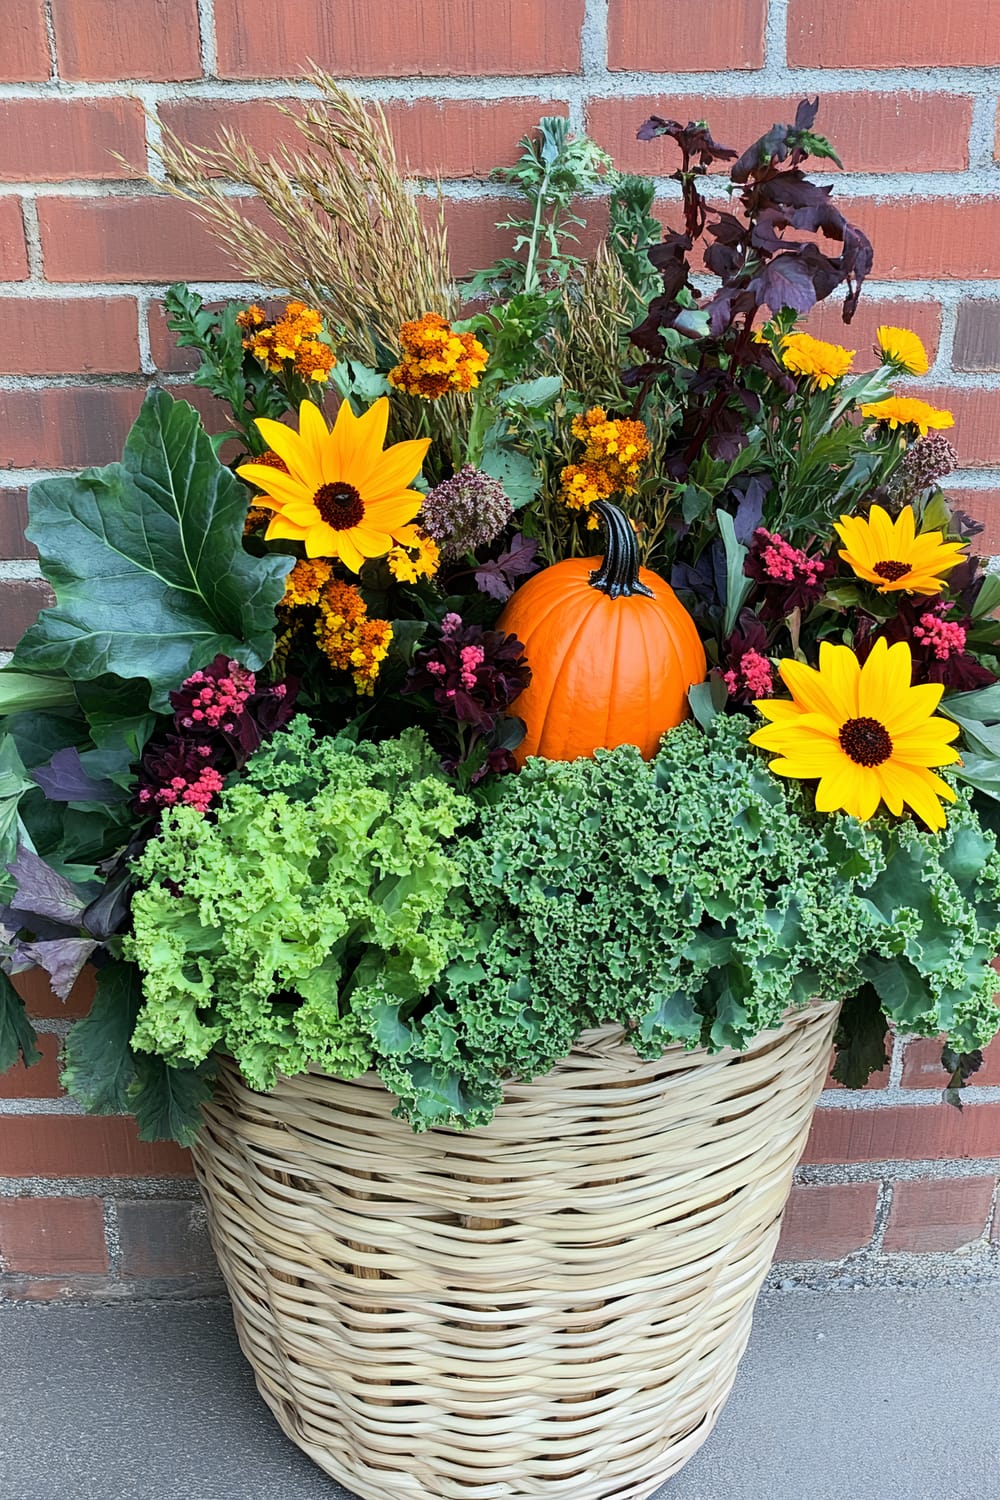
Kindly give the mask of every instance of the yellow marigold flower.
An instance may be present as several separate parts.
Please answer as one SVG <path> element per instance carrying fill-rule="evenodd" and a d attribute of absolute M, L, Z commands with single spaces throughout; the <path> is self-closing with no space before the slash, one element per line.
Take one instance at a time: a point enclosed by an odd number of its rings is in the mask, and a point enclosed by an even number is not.
<path fill-rule="evenodd" d="M 568 508 L 582 510 L 589 509 L 596 501 L 609 498 L 614 492 L 614 487 L 603 468 L 593 463 L 565 466 L 561 472 L 559 498 Z"/>
<path fill-rule="evenodd" d="M 348 401 L 342 401 L 332 432 L 317 406 L 308 400 L 301 402 L 299 432 L 269 418 L 256 418 L 257 429 L 288 466 L 287 475 L 254 461 L 240 466 L 237 472 L 264 492 L 259 503 L 274 512 L 266 539 L 288 539 L 302 543 L 307 557 L 339 558 L 352 572 L 358 572 L 366 558 L 383 557 L 420 509 L 422 494 L 408 486 L 420 470 L 430 439 L 398 442 L 383 451 L 389 415 L 389 399 L 382 397 L 360 417 L 355 417 Z"/>
<path fill-rule="evenodd" d="M 850 371 L 856 352 L 834 344 L 819 340 L 806 333 L 791 333 L 782 338 L 779 351 L 781 362 L 791 373 L 809 378 L 817 389 L 826 390 Z"/>
<path fill-rule="evenodd" d="M 289 608 L 319 605 L 322 592 L 331 579 L 333 571 L 331 565 L 323 559 L 303 559 L 296 562 L 287 577 L 285 594 L 281 602 L 282 607 Z"/>
<path fill-rule="evenodd" d="M 317 642 L 335 670 L 351 671 L 357 693 L 370 696 L 392 640 L 392 627 L 389 621 L 368 618 L 366 605 L 356 587 L 333 578 L 325 587 L 319 602 L 320 613 L 315 630 Z"/>
<path fill-rule="evenodd" d="M 897 396 L 892 396 L 881 401 L 861 406 L 862 415 L 888 424 L 891 429 L 910 426 L 917 428 L 922 436 L 926 436 L 930 429 L 947 429 L 954 426 L 953 414 L 943 409 L 938 409 L 919 399 Z"/>
<path fill-rule="evenodd" d="M 868 517 L 842 515 L 834 528 L 844 546 L 839 555 L 859 577 L 876 585 L 881 594 L 902 591 L 930 596 L 940 593 L 944 585 L 944 575 L 965 559 L 965 543 L 946 541 L 940 529 L 916 534 L 915 516 L 912 506 L 905 506 L 895 520 L 880 506 L 872 504 Z"/>
<path fill-rule="evenodd" d="M 410 535 L 400 532 L 401 545 L 397 545 L 389 552 L 387 560 L 390 571 L 398 582 L 413 583 L 422 578 L 430 579 L 436 575 L 440 562 L 440 551 L 436 541 L 418 528 L 404 528 Z"/>
<path fill-rule="evenodd" d="M 895 365 L 901 371 L 914 375 L 923 375 L 929 370 L 929 360 L 923 344 L 919 337 L 909 330 L 889 325 L 880 325 L 875 333 L 878 341 L 876 352 L 882 356 L 883 362 Z"/>
<path fill-rule="evenodd" d="M 912 657 L 906 641 L 888 646 L 884 638 L 877 641 L 863 667 L 849 646 L 821 643 L 818 671 L 792 659 L 782 661 L 778 670 L 793 699 L 762 699 L 754 705 L 770 723 L 750 736 L 750 742 L 779 756 L 769 764 L 775 774 L 817 782 L 816 807 L 819 812 L 844 811 L 862 821 L 872 818 L 881 802 L 897 817 L 907 805 L 932 829 L 944 828 L 946 818 L 940 800 L 956 801 L 955 791 L 930 769 L 961 760 L 951 743 L 957 737 L 960 726 L 934 714 L 943 693 L 942 684 L 911 685 Z"/>
<path fill-rule="evenodd" d="M 477 387 L 488 362 L 488 351 L 472 333 L 456 333 L 445 319 L 436 313 L 428 312 L 419 319 L 404 323 L 399 333 L 403 359 L 387 374 L 390 384 L 408 394 L 429 400 L 438 399 L 450 391 L 467 392 Z"/>

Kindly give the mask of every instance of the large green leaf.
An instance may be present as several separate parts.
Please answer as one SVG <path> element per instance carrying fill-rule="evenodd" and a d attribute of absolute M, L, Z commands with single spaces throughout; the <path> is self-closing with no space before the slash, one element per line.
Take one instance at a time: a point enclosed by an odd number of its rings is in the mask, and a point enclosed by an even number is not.
<path fill-rule="evenodd" d="M 14 988 L 7 974 L 0 969 L 0 1075 L 13 1065 L 21 1057 L 27 1067 L 39 1061 L 41 1056 L 35 1045 L 37 1039 L 33 1028 L 27 1018 L 23 1001 Z"/>
<path fill-rule="evenodd" d="M 211 1096 L 216 1063 L 212 1056 L 196 1068 L 172 1066 L 161 1057 L 138 1054 L 136 1058 L 136 1076 L 129 1090 L 129 1102 L 135 1114 L 140 1141 L 171 1139 L 186 1147 L 192 1144 L 202 1123 L 201 1107 Z"/>
<path fill-rule="evenodd" d="M 217 459 L 195 409 L 157 389 L 149 394 L 129 435 L 121 464 L 40 482 L 31 489 L 28 536 L 38 546 L 42 570 L 56 591 L 57 605 L 43 612 L 16 649 L 14 667 L 40 672 L 63 672 L 73 679 L 91 679 L 107 673 L 149 680 L 153 708 L 168 709 L 167 692 L 222 651 L 256 669 L 269 658 L 273 645 L 274 609 L 282 594 L 289 561 L 284 556 L 250 557 L 241 544 L 247 502 L 245 488 Z"/>
<path fill-rule="evenodd" d="M 114 962 L 99 970 L 94 1001 L 88 1015 L 74 1024 L 67 1035 L 62 1083 L 91 1113 L 108 1114 L 126 1112 L 129 1108 L 128 1090 L 135 1074 L 135 1060 L 130 1048 L 130 1040 L 143 999 L 140 970 L 133 964 Z"/>
<path fill-rule="evenodd" d="M 68 679 L 38 676 L 5 669 L 0 672 L 0 714 L 12 714 L 33 710 L 73 705 L 76 700 L 73 685 Z"/>

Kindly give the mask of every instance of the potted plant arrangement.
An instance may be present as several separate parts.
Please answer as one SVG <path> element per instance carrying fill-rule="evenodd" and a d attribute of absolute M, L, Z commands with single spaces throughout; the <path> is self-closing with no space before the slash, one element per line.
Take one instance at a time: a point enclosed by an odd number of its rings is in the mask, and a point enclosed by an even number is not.
<path fill-rule="evenodd" d="M 975 555 L 976 526 L 944 501 L 951 417 L 909 393 L 928 361 L 915 334 L 881 327 L 875 370 L 853 374 L 854 351 L 816 339 L 801 325 L 815 303 L 841 290 L 849 322 L 873 257 L 870 244 L 803 171 L 807 157 L 834 158 L 809 102 L 738 157 L 700 125 L 651 118 L 638 134 L 671 154 L 678 191 L 660 228 L 650 180 L 621 175 L 593 144 L 546 118 L 502 178 L 526 203 L 509 221 L 512 254 L 456 288 L 441 223 L 406 190 L 384 119 L 318 74 L 319 99 L 298 116 L 302 148 L 271 161 L 230 135 L 212 153 L 164 142 L 167 182 L 222 234 L 251 278 L 285 290 L 278 303 L 210 307 L 181 285 L 166 300 L 170 327 L 201 359 L 194 381 L 218 399 L 210 426 L 166 389 L 150 392 L 117 464 L 34 486 L 29 534 L 56 595 L 0 674 L 1 1066 L 34 1059 L 34 1037 L 9 975 L 40 964 L 64 997 L 86 963 L 98 968 L 95 1005 L 67 1034 L 63 1079 L 90 1111 L 134 1110 L 141 1134 L 191 1144 L 244 1349 L 280 1425 L 319 1465 L 363 1498 L 647 1497 L 704 1442 L 729 1392 L 828 1061 L 850 1086 L 882 1066 L 888 1025 L 946 1038 L 944 1083 L 957 1092 L 997 1028 L 992 961 L 1000 942 L 1000 584 Z M 599 191 L 608 231 L 584 252 L 578 203 Z M 272 218 L 264 230 L 219 183 L 248 182 Z"/>

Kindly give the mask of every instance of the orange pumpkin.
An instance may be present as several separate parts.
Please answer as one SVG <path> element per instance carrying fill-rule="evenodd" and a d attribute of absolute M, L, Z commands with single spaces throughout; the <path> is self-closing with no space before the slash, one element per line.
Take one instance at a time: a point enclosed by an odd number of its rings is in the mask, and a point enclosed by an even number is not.
<path fill-rule="evenodd" d="M 591 756 L 596 748 L 635 744 L 647 760 L 655 754 L 662 735 L 688 716 L 687 690 L 706 676 L 706 656 L 693 621 L 667 582 L 639 566 L 635 537 L 629 521 L 617 507 L 602 501 L 594 505 L 605 526 L 607 542 L 605 558 L 567 559 L 533 576 L 514 594 L 500 618 L 498 627 L 520 638 L 533 674 L 529 686 L 510 707 L 528 725 L 525 739 L 514 752 L 519 765 L 532 754 L 557 761 Z"/>

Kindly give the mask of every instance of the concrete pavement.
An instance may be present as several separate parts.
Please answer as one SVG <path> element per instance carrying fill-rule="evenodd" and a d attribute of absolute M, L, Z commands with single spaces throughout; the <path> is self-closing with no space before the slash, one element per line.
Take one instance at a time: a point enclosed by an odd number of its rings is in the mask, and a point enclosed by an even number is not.
<path fill-rule="evenodd" d="M 665 1486 L 657 1500 L 934 1500 L 952 1493 L 1000 1500 L 1000 1286 L 941 1284 L 918 1287 L 767 1291 L 759 1304 L 754 1335 L 733 1396 L 712 1439 L 684 1471 Z M 0 1307 L 0 1500 L 352 1500 L 282 1436 L 257 1394 L 235 1339 L 227 1303 L 213 1301 L 87 1306 L 12 1304 Z"/>

